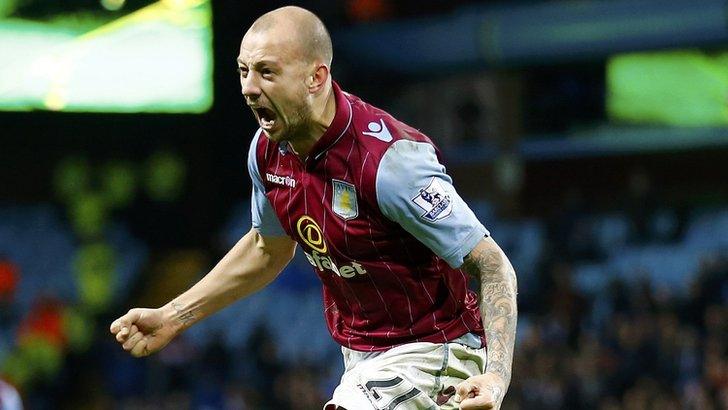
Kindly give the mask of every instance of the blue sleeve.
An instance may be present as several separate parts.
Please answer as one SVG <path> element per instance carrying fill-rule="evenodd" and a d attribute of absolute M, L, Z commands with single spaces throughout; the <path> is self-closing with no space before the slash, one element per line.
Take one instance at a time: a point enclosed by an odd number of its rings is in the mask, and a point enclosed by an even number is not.
<path fill-rule="evenodd" d="M 444 166 L 439 163 L 434 148 L 431 144 L 400 139 L 391 145 L 380 162 L 376 179 L 376 194 L 380 209 L 385 216 L 401 226 L 454 268 L 460 267 L 468 253 L 485 237 L 491 234 L 478 220 L 472 211 L 457 193 L 452 184 L 452 179 L 446 174 Z"/>
<path fill-rule="evenodd" d="M 252 181 L 251 212 L 252 225 L 261 235 L 268 236 L 287 236 L 281 225 L 268 199 L 265 195 L 264 187 L 257 163 L 256 151 L 257 143 L 263 131 L 258 130 L 251 143 L 247 159 L 248 170 Z"/>

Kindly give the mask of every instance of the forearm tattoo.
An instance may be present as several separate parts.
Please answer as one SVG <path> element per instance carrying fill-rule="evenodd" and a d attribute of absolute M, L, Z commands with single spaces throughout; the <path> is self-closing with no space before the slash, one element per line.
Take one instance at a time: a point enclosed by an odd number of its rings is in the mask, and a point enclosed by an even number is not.
<path fill-rule="evenodd" d="M 194 309 L 192 309 L 185 311 L 180 303 L 172 301 L 171 304 L 172 308 L 176 311 L 176 320 L 183 326 L 187 326 L 195 321 L 196 317 L 194 313 Z"/>
<path fill-rule="evenodd" d="M 476 248 L 466 259 L 462 269 L 474 277 L 480 279 L 480 306 L 488 347 L 487 351 L 488 359 L 486 371 L 500 376 L 505 383 L 506 389 L 510 381 L 515 341 L 517 317 L 517 304 L 516 300 L 517 284 L 515 273 L 512 266 L 499 249 L 488 248 L 484 249 Z M 497 389 L 492 393 L 497 394 L 497 403 L 502 400 L 506 390 Z"/>

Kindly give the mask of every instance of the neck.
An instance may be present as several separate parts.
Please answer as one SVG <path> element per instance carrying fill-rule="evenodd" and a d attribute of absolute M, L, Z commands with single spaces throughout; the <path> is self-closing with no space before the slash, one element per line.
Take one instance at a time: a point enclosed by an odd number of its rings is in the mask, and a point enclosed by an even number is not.
<path fill-rule="evenodd" d="M 302 138 L 298 138 L 289 142 L 294 152 L 303 160 L 307 158 L 316 142 L 321 138 L 333 121 L 336 111 L 336 105 L 333 87 L 329 86 L 319 104 L 315 104 L 312 111 L 312 118 Z"/>

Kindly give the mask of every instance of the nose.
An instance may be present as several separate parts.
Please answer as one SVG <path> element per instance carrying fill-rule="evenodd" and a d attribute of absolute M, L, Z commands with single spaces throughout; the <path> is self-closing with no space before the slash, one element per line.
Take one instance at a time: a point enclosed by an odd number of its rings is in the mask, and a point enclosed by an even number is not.
<path fill-rule="evenodd" d="M 257 75 L 253 72 L 249 72 L 246 77 L 240 79 L 241 83 L 242 93 L 247 99 L 256 99 L 260 96 L 261 92 L 257 79 Z"/>

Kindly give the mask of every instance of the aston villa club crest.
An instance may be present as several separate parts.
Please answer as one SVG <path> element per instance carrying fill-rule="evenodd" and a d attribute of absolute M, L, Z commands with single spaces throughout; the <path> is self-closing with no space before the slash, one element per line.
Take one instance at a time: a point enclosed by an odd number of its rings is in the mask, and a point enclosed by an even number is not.
<path fill-rule="evenodd" d="M 452 210 L 452 202 L 450 196 L 442 185 L 439 180 L 433 178 L 427 187 L 419 189 L 418 195 L 411 200 L 426 212 L 420 216 L 426 220 L 432 222 L 445 218 L 451 214 Z"/>
<path fill-rule="evenodd" d="M 358 205 L 356 195 L 356 190 L 354 185 L 340 180 L 333 179 L 332 182 L 333 187 L 332 208 L 335 214 L 346 220 L 352 219 L 358 217 Z"/>

